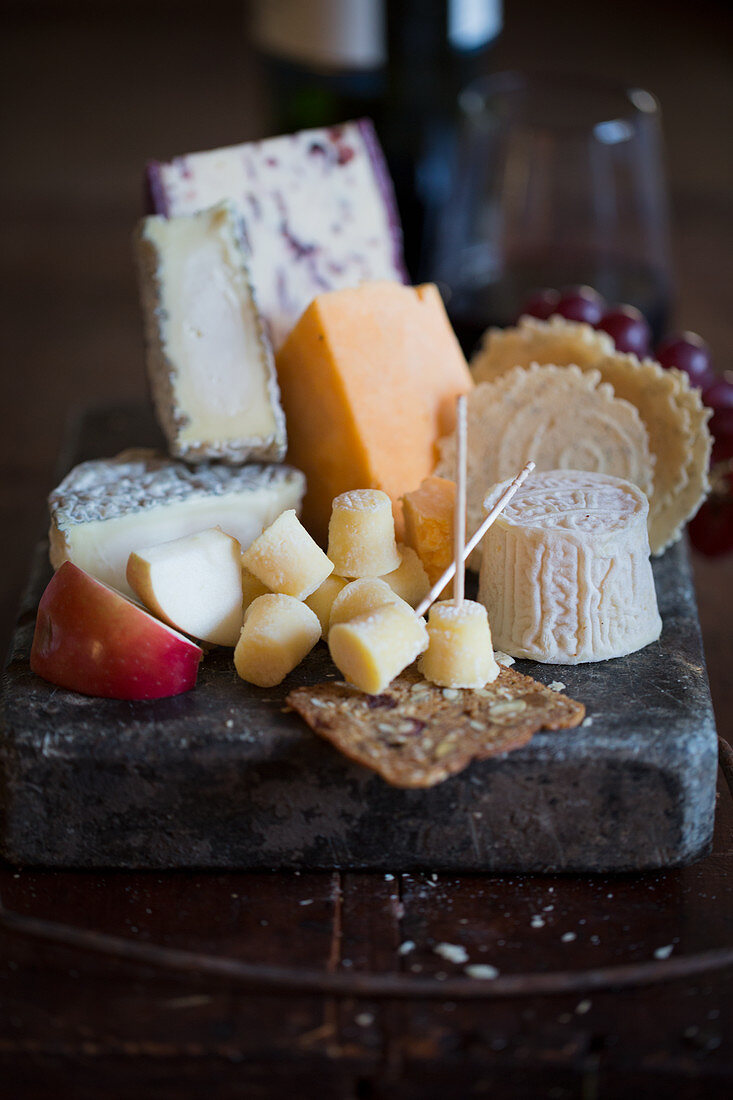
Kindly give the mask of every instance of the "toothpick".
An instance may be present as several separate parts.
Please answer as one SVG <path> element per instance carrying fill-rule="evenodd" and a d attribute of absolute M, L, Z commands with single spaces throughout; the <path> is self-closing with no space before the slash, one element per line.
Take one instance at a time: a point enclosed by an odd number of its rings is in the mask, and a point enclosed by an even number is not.
<path fill-rule="evenodd" d="M 453 528 L 454 542 L 454 559 L 453 600 L 455 605 L 460 607 L 464 599 L 465 585 L 465 567 L 464 562 L 466 511 L 466 470 L 467 400 L 465 394 L 458 396 L 456 411 L 456 464 L 455 471 L 456 491 Z"/>
<path fill-rule="evenodd" d="M 465 561 L 484 536 L 497 517 L 503 510 L 535 467 L 535 463 L 530 460 L 502 495 L 466 545 L 461 559 Z M 445 586 L 455 573 L 455 562 L 452 562 L 446 569 L 427 595 L 416 609 L 416 614 L 421 617 L 437 598 Z"/>

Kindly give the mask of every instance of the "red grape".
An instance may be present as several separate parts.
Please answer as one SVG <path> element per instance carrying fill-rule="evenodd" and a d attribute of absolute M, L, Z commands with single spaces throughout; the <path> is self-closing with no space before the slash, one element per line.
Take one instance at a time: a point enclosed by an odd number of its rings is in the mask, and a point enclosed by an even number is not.
<path fill-rule="evenodd" d="M 718 434 L 713 436 L 713 443 L 711 457 L 711 463 L 713 466 L 721 462 L 733 459 L 733 432 L 726 433 L 720 430 L 720 425 Z"/>
<path fill-rule="evenodd" d="M 524 303 L 520 313 L 522 315 L 528 315 L 545 321 L 557 311 L 557 307 L 560 300 L 560 294 L 557 290 L 546 288 L 532 294 Z"/>
<path fill-rule="evenodd" d="M 713 491 L 690 522 L 689 533 L 691 543 L 698 551 L 708 556 L 718 556 L 733 550 L 733 472 L 722 463 L 722 468 L 712 472 Z"/>
<path fill-rule="evenodd" d="M 709 423 L 710 429 L 714 439 L 712 459 L 713 463 L 733 458 L 733 381 L 729 371 L 727 376 L 717 377 L 705 388 L 702 395 L 705 405 L 713 410 L 713 415 Z"/>
<path fill-rule="evenodd" d="M 632 353 L 641 358 L 649 353 L 651 336 L 650 328 L 646 320 L 640 311 L 630 305 L 622 305 L 604 313 L 602 317 L 595 327 L 608 333 L 614 341 L 617 351 L 624 353 Z"/>
<path fill-rule="evenodd" d="M 733 407 L 721 407 L 714 410 L 713 415 L 709 423 L 711 432 L 716 439 L 733 435 Z"/>
<path fill-rule="evenodd" d="M 703 394 L 704 403 L 716 412 L 726 410 L 733 409 L 733 382 L 730 377 L 723 376 L 721 377 L 715 377 L 711 384 L 706 387 Z"/>
<path fill-rule="evenodd" d="M 715 412 L 709 423 L 709 428 L 714 439 L 713 452 L 714 461 L 718 461 L 723 458 L 733 458 L 733 409 L 722 409 Z"/>
<path fill-rule="evenodd" d="M 569 320 L 583 322 L 596 326 L 600 321 L 605 309 L 604 299 L 593 289 L 587 286 L 572 287 L 564 292 L 557 305 L 556 312 Z"/>
<path fill-rule="evenodd" d="M 691 332 L 685 332 L 667 337 L 656 349 L 657 358 L 663 367 L 668 368 L 675 367 L 687 373 L 693 385 L 705 389 L 713 383 L 715 378 L 712 368 L 709 348 L 699 335 Z"/>

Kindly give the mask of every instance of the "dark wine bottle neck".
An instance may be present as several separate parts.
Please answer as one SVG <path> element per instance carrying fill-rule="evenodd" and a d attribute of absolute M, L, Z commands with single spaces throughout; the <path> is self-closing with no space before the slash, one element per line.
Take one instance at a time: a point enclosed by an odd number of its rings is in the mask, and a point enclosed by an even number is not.
<path fill-rule="evenodd" d="M 427 111 L 452 110 L 461 87 L 486 70 L 490 48 L 501 28 L 501 0 L 484 0 L 478 3 L 468 3 L 464 0 L 386 0 L 387 73 L 389 96 L 393 103 L 422 117 Z M 461 13 L 470 8 L 472 19 Z"/>

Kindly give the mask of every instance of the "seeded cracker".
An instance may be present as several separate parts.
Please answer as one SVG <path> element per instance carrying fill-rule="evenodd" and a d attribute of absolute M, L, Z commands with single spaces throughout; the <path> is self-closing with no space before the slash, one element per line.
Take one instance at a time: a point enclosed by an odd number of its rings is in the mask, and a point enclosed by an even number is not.
<path fill-rule="evenodd" d="M 294 689 L 287 697 L 287 703 L 304 718 L 311 728 L 349 758 L 379 773 L 388 783 L 401 788 L 427 788 L 464 769 L 473 759 L 481 760 L 517 749 L 528 743 L 537 729 L 569 729 L 582 723 L 586 707 L 509 668 L 502 668 L 498 678 L 481 690 L 444 689 L 426 682 L 414 667 L 400 674 L 381 695 L 368 696 L 338 681 Z"/>

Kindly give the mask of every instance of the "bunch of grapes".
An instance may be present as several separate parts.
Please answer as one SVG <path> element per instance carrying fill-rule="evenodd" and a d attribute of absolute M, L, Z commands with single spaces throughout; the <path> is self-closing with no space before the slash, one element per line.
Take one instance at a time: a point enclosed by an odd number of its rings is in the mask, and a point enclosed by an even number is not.
<path fill-rule="evenodd" d="M 562 291 L 545 289 L 531 295 L 520 312 L 544 320 L 556 314 L 569 320 L 587 323 L 611 336 L 618 352 L 635 354 L 640 358 L 652 355 L 665 368 L 676 368 L 688 374 L 691 384 L 702 391 L 702 400 L 713 412 L 710 424 L 713 441 L 711 475 L 712 493 L 689 526 L 691 541 L 698 550 L 709 555 L 718 555 L 733 549 L 733 374 L 717 375 L 713 368 L 709 346 L 696 333 L 686 332 L 667 336 L 653 350 L 651 330 L 642 313 L 630 305 L 609 307 L 601 295 L 589 287 L 581 286 Z"/>

